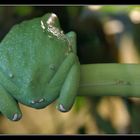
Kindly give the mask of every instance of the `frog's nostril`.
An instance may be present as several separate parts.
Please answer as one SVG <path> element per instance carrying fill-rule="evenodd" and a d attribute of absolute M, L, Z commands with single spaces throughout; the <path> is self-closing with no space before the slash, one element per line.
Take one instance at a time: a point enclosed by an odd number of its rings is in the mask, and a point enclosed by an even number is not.
<path fill-rule="evenodd" d="M 31 102 L 31 104 L 38 104 L 44 102 L 46 100 L 43 98 L 35 100 L 33 100 Z"/>

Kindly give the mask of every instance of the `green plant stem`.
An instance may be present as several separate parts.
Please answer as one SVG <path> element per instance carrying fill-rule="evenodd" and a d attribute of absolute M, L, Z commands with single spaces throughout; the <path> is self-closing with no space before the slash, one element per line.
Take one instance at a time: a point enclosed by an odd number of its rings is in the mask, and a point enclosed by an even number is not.
<path fill-rule="evenodd" d="M 81 78 L 80 82 L 79 93 L 78 95 L 83 96 L 115 96 L 134 97 L 140 97 L 140 64 L 118 64 L 112 63 L 114 64 L 109 63 L 111 64 L 93 64 L 81 65 Z"/>

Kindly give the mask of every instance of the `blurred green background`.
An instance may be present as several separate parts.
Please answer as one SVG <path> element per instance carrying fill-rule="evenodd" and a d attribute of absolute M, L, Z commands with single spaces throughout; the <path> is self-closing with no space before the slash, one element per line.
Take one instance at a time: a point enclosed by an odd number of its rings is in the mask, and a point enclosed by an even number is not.
<path fill-rule="evenodd" d="M 123 6 L 119 5 L 115 6 L 99 5 L 91 5 L 87 6 L 0 6 L 0 42 L 11 28 L 13 25 L 29 19 L 44 15 L 46 13 L 51 12 L 56 13 L 59 18 L 61 26 L 65 33 L 74 30 L 77 34 L 77 53 L 81 64 L 108 63 L 139 63 L 140 61 L 140 14 L 140 6 L 127 6 Z M 37 110 L 21 105 L 21 109 L 23 113 L 23 118 L 18 122 L 12 122 L 8 120 L 2 116 L 0 116 L 0 134 L 117 134 L 140 133 L 140 124 L 139 120 L 140 114 L 140 102 L 139 98 L 106 97 L 77 97 L 76 101 L 71 111 L 67 113 L 61 113 L 56 110 L 54 104 L 50 105 L 46 108 L 41 110 Z"/>

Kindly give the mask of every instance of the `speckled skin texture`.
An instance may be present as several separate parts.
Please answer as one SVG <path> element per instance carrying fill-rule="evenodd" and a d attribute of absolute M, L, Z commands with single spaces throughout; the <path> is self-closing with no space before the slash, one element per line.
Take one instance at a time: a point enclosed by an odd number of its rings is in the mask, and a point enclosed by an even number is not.
<path fill-rule="evenodd" d="M 76 35 L 73 31 L 66 34 L 64 34 L 60 27 L 58 19 L 56 15 L 52 13 L 49 13 L 44 16 L 23 22 L 14 26 L 5 37 L 0 44 L 0 111 L 11 120 L 19 120 L 21 117 L 21 112 L 19 108 L 18 103 L 19 102 L 30 107 L 40 109 L 45 107 L 57 99 L 57 109 L 63 112 L 69 111 L 73 104 L 76 96 L 80 78 L 80 65 L 78 59 L 76 55 Z"/>

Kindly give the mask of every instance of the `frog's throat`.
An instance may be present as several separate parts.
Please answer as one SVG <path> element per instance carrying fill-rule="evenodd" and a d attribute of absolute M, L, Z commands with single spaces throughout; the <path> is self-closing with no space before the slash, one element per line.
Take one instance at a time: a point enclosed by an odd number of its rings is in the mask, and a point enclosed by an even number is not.
<path fill-rule="evenodd" d="M 17 99 L 19 99 L 19 95 L 21 95 L 16 93 L 20 93 L 20 89 L 12 82 L 10 78 L 13 78 L 10 76 L 11 77 L 7 77 L 0 69 L 0 83 L 5 89 L 7 91 L 10 93 L 13 93 L 10 95 Z"/>

